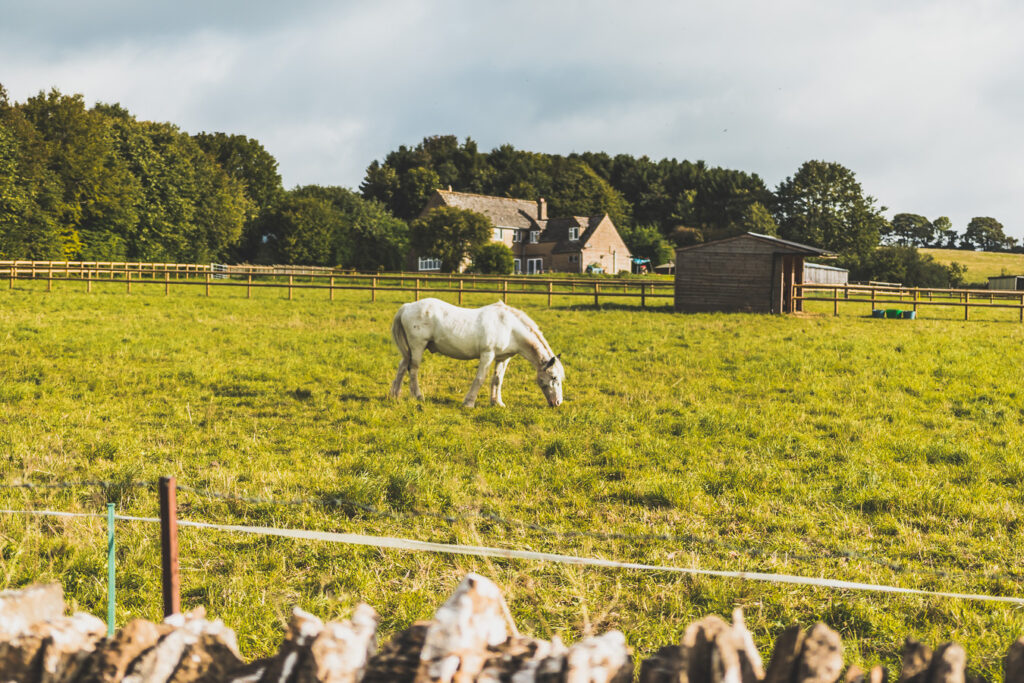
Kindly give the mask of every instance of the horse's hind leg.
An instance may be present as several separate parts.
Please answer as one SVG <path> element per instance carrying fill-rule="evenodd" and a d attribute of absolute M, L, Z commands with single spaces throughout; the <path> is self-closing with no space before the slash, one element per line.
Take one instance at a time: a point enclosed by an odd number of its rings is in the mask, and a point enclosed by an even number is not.
<path fill-rule="evenodd" d="M 419 388 L 418 379 L 418 372 L 420 364 L 422 360 L 425 347 L 419 348 L 410 348 L 410 357 L 408 363 L 408 369 L 410 381 L 410 391 L 416 399 L 421 401 L 425 398 Z"/>
<path fill-rule="evenodd" d="M 398 367 L 398 371 L 396 377 L 391 386 L 389 394 L 390 398 L 397 399 L 401 393 L 402 383 L 404 378 L 404 374 L 409 370 L 409 358 L 403 355 Z"/>

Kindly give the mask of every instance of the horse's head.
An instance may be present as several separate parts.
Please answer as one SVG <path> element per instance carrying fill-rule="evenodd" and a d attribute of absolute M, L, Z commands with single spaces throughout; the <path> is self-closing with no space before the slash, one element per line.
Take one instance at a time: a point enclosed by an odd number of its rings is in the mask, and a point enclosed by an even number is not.
<path fill-rule="evenodd" d="M 562 384 L 565 376 L 564 369 L 560 361 L 558 356 L 554 356 L 541 366 L 537 371 L 536 380 L 551 407 L 558 407 L 562 402 Z"/>

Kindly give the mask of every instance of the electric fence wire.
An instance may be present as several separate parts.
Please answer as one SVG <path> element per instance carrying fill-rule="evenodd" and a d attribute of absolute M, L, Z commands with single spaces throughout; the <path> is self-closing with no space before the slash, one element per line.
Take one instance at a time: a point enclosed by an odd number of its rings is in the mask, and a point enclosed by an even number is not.
<path fill-rule="evenodd" d="M 535 523 L 506 518 L 479 510 L 457 515 L 453 515 L 426 510 L 403 512 L 382 509 L 376 506 L 335 495 L 312 498 L 297 498 L 287 499 L 246 496 L 177 484 L 178 491 L 206 499 L 278 507 L 318 506 L 346 511 L 355 510 L 374 516 L 399 521 L 407 521 L 424 518 L 435 519 L 449 524 L 483 520 L 509 528 L 519 528 L 545 537 L 565 539 L 587 538 L 597 540 L 643 543 L 661 542 L 702 545 L 706 547 L 717 547 L 756 559 L 779 556 L 779 552 L 765 550 L 760 547 L 692 534 L 669 534 L 606 532 L 587 530 L 566 531 L 553 529 Z M 1000 581 L 1018 583 L 1024 581 L 1024 574 L 1009 572 L 988 572 L 980 574 L 963 571 L 950 571 L 928 566 L 912 566 L 849 549 L 834 549 L 821 547 L 818 555 L 786 551 L 781 551 L 786 560 L 809 563 L 830 560 L 862 561 L 884 567 L 897 574 L 915 573 L 942 579 L 956 578 L 977 581 Z M 81 481 L 0 483 L 0 489 L 11 489 L 132 488 L 157 490 L 158 481 L 136 481 L 85 480 Z"/>

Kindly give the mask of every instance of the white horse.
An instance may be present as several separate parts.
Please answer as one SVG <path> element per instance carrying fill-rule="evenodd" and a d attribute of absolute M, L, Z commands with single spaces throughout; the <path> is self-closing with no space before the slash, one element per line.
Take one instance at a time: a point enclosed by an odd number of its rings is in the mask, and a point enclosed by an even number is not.
<path fill-rule="evenodd" d="M 536 380 L 551 407 L 561 405 L 564 368 L 535 323 L 523 312 L 500 302 L 476 309 L 457 307 L 435 298 L 428 299 L 402 305 L 393 319 L 392 336 L 402 356 L 390 393 L 393 399 L 400 395 L 404 373 L 409 372 L 410 391 L 417 400 L 424 399 L 418 384 L 418 370 L 425 350 L 461 360 L 480 359 L 476 376 L 463 402 L 466 407 L 473 407 L 490 365 L 494 361 L 494 374 L 491 385 L 491 404 L 503 407 L 501 388 L 504 373 L 511 358 L 519 353 L 536 368 Z"/>

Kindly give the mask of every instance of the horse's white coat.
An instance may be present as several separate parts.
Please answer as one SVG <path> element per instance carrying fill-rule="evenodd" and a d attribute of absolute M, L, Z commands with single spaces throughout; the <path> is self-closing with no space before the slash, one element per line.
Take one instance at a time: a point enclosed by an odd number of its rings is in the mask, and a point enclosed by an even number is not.
<path fill-rule="evenodd" d="M 402 305 L 393 319 L 392 336 L 402 356 L 390 393 L 393 399 L 400 394 L 404 373 L 409 372 L 410 390 L 415 398 L 422 400 L 423 396 L 418 386 L 418 370 L 425 350 L 462 360 L 480 359 L 477 374 L 464 400 L 464 406 L 473 407 L 490 365 L 495 363 L 491 389 L 491 401 L 493 405 L 504 406 L 501 396 L 501 384 L 509 361 L 516 354 L 523 355 L 537 370 L 536 380 L 552 408 L 562 403 L 562 382 L 564 378 L 564 368 L 535 323 L 523 312 L 499 302 L 476 309 L 460 308 L 432 297 Z"/>

